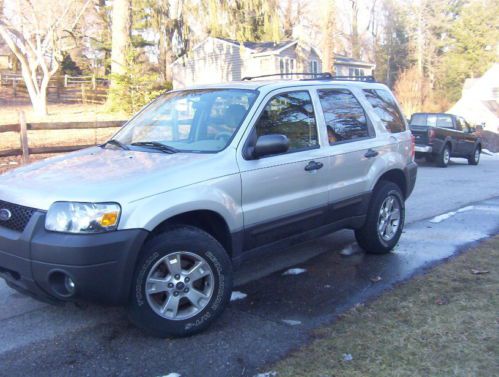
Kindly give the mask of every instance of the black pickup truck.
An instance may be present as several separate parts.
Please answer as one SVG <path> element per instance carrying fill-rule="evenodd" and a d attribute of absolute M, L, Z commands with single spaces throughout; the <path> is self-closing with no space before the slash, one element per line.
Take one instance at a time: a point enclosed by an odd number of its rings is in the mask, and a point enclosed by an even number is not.
<path fill-rule="evenodd" d="M 452 114 L 440 113 L 415 113 L 411 116 L 410 123 L 410 129 L 415 138 L 415 146 L 416 158 L 425 157 L 427 161 L 436 163 L 437 166 L 443 167 L 447 167 L 451 157 L 456 157 L 467 158 L 469 165 L 478 165 L 482 146 L 480 138 L 474 134 L 474 128 L 469 125 L 463 118 Z"/>

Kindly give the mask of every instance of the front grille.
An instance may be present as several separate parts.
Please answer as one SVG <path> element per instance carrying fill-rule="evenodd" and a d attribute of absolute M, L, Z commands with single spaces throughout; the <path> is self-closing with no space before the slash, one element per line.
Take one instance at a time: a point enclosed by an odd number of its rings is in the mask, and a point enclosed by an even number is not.
<path fill-rule="evenodd" d="M 32 216 L 36 210 L 35 209 L 7 202 L 0 200 L 0 210 L 5 209 L 9 210 L 11 214 L 11 218 L 8 220 L 0 220 L 0 227 L 3 227 L 20 232 L 24 231 L 25 228 Z"/>

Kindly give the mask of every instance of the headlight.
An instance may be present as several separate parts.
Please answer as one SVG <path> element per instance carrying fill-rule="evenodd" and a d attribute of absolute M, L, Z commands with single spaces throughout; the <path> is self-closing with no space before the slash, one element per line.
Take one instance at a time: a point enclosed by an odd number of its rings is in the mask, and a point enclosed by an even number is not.
<path fill-rule="evenodd" d="M 46 216 L 45 228 L 50 231 L 74 233 L 100 233 L 115 230 L 117 227 L 120 215 L 121 209 L 120 205 L 116 203 L 89 203 L 67 202 L 56 202 L 51 205 Z"/>

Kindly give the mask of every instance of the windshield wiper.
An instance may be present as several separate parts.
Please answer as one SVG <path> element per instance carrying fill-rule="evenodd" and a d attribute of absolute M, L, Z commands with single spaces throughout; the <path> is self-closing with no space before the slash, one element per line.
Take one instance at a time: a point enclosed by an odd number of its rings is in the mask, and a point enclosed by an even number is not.
<path fill-rule="evenodd" d="M 109 144 L 112 145 L 116 146 L 124 150 L 130 150 L 130 148 L 126 145 L 115 139 L 111 139 L 100 145 L 100 147 L 104 147 Z"/>
<path fill-rule="evenodd" d="M 145 141 L 143 142 L 135 142 L 130 145 L 134 146 L 145 147 L 158 150 L 165 153 L 170 153 L 170 154 L 179 152 L 179 150 L 173 147 L 154 141 Z"/>

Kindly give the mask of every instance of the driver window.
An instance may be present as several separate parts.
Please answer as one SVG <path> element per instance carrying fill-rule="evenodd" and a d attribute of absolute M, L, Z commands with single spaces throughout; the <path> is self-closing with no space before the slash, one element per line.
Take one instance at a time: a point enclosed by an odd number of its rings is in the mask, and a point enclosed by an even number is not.
<path fill-rule="evenodd" d="M 239 97 L 235 96 L 226 97 L 222 96 L 218 96 L 214 101 L 210 111 L 207 124 L 206 135 L 206 139 L 230 139 L 234 133 L 243 121 L 246 114 L 249 108 L 250 104 L 247 96 L 243 96 Z"/>
<path fill-rule="evenodd" d="M 308 91 L 296 91 L 281 94 L 274 96 L 267 104 L 260 116 L 255 128 L 257 137 L 270 134 L 281 134 L 287 136 L 290 146 L 287 153 L 300 151 L 319 147 L 315 116 L 311 98 Z"/>

